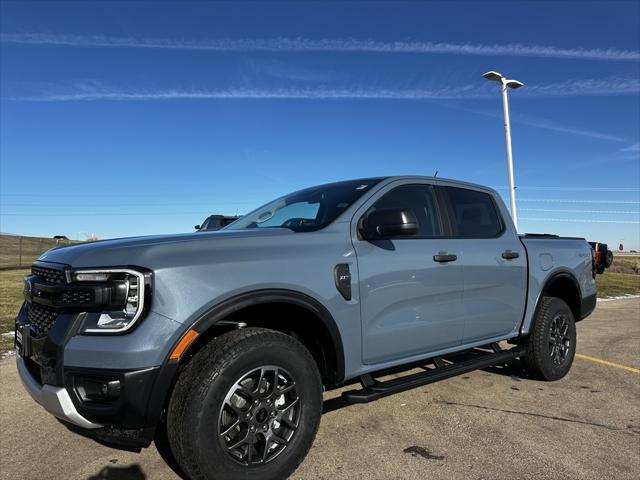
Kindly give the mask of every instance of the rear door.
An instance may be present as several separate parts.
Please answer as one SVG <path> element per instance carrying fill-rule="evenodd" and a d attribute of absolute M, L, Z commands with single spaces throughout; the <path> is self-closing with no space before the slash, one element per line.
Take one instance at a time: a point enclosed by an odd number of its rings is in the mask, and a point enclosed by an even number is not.
<path fill-rule="evenodd" d="M 452 241 L 444 236 L 444 230 L 433 184 L 417 181 L 410 183 L 392 183 L 372 197 L 356 214 L 354 221 L 353 243 L 357 254 L 361 305 L 363 362 L 367 364 L 379 363 L 424 354 L 460 344 L 464 325 L 462 300 L 463 274 L 460 260 L 443 263 L 434 260 L 434 256 L 440 254 L 461 254 L 452 247 Z M 400 208 L 413 211 L 418 221 L 419 230 L 417 235 L 368 242 L 357 235 L 357 225 L 371 210 L 389 208 Z"/>
<path fill-rule="evenodd" d="M 447 202 L 452 234 L 455 249 L 461 252 L 464 259 L 464 313 L 465 323 L 463 340 L 465 344 L 481 340 L 507 336 L 511 332 L 515 331 L 523 318 L 526 298 L 526 283 L 527 261 L 524 248 L 510 222 L 505 222 L 493 193 L 479 189 L 444 185 L 440 188 L 443 200 Z"/>

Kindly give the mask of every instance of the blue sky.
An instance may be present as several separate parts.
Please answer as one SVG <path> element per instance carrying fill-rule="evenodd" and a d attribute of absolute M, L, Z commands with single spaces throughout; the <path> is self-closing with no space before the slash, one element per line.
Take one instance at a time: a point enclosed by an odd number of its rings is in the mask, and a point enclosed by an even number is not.
<path fill-rule="evenodd" d="M 0 231 L 22 234 L 108 237 L 188 231 L 209 213 L 242 213 L 278 195 L 313 184 L 363 176 L 403 174 L 432 174 L 490 185 L 506 196 L 506 161 L 498 85 L 480 77 L 492 68 L 527 84 L 510 96 L 520 230 L 582 236 L 638 249 L 640 241 L 640 6 L 637 2 L 393 2 L 195 3 L 4 2 L 0 14 Z"/>

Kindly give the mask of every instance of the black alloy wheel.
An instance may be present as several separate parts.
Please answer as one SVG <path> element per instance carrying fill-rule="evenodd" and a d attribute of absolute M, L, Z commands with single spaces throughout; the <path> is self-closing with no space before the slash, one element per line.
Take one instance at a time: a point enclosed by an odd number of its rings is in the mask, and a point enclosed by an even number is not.
<path fill-rule="evenodd" d="M 301 411 L 298 392 L 292 374 L 285 369 L 274 365 L 258 367 L 242 376 L 227 392 L 219 415 L 218 432 L 224 448 L 235 461 L 247 466 L 257 465 L 270 462 L 285 450 L 297 431 Z"/>

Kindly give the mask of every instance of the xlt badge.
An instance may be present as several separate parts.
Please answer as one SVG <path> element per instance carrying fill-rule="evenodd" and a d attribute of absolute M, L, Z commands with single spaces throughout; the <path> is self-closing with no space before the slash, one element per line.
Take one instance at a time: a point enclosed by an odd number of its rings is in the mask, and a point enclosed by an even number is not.
<path fill-rule="evenodd" d="M 351 275 L 348 264 L 336 264 L 334 271 L 334 276 L 336 287 L 339 292 L 346 301 L 351 300 L 352 296 L 351 285 Z"/>

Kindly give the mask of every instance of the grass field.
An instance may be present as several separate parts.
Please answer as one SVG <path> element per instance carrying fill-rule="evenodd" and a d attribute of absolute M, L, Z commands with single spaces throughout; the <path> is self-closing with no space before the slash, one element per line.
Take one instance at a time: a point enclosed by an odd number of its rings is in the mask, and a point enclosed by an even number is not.
<path fill-rule="evenodd" d="M 23 266 L 30 266 L 40 254 L 49 249 L 54 247 L 77 242 L 72 240 L 57 239 L 38 237 L 30 237 L 11 235 L 0 235 L 0 268 L 17 268 Z"/>
<path fill-rule="evenodd" d="M 598 294 L 600 298 L 630 294 L 640 294 L 640 273 L 638 268 L 640 257 L 623 257 L 617 256 L 614 261 L 612 268 L 602 275 L 597 275 Z M 22 303 L 22 291 L 23 287 L 22 278 L 30 272 L 25 269 L 0 271 L 0 333 L 12 332 L 14 324 L 14 319 Z M 0 336 L 0 353 L 5 352 L 13 347 L 13 338 L 9 336 Z"/>
<path fill-rule="evenodd" d="M 620 273 L 640 275 L 640 255 L 627 255 L 623 256 L 619 255 L 614 257 L 614 262 L 611 267 L 607 271 L 607 273 Z"/>
<path fill-rule="evenodd" d="M 11 332 L 14 327 L 14 319 L 22 303 L 22 299 L 23 283 L 22 278 L 29 273 L 29 270 L 9 270 L 0 272 L 0 334 Z M 0 338 L 0 354 L 5 352 L 13 347 L 13 337 L 1 335 Z"/>
<path fill-rule="evenodd" d="M 613 297 L 618 296 L 632 294 L 640 294 L 640 275 L 636 274 L 628 274 L 622 273 L 606 272 L 606 273 L 597 277 L 598 295 L 599 298 Z"/>
<path fill-rule="evenodd" d="M 597 275 L 598 296 L 602 298 L 607 297 L 611 297 L 629 294 L 640 294 L 640 256 L 626 256 L 618 255 L 614 257 L 614 262 L 604 275 Z"/>

